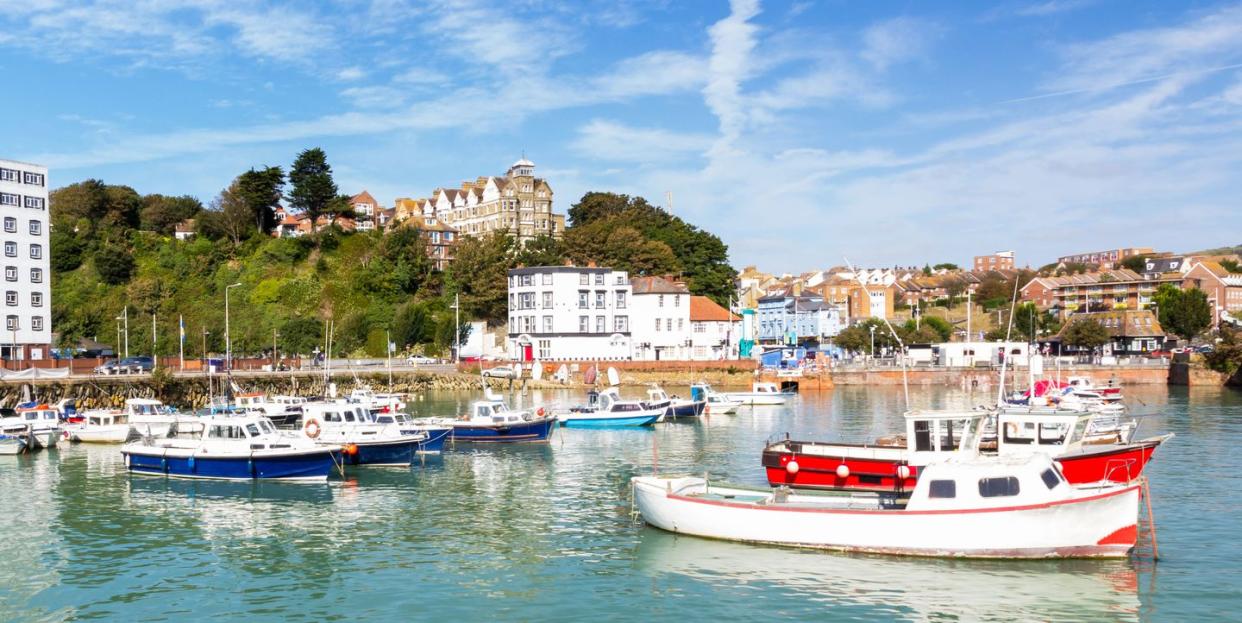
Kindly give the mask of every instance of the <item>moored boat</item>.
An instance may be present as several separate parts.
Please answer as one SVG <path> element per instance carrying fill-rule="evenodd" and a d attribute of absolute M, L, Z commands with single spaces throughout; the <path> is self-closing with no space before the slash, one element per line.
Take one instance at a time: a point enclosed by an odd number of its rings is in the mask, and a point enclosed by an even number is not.
<path fill-rule="evenodd" d="M 604 428 L 631 427 L 652 425 L 667 413 L 668 407 L 653 406 L 642 402 L 622 399 L 616 387 L 610 387 L 592 397 L 588 405 L 576 407 L 560 412 L 556 415 L 562 426 L 582 428 Z"/>
<path fill-rule="evenodd" d="M 389 411 L 391 412 L 372 413 L 371 416 L 377 424 L 393 429 L 404 435 L 420 435 L 424 436 L 418 447 L 418 454 L 440 454 L 445 443 L 451 435 L 453 429 L 449 426 L 428 423 L 418 419 L 414 419 L 399 411 Z"/>
<path fill-rule="evenodd" d="M 857 552 L 921 556 L 988 558 L 1124 557 L 1136 544 L 1140 484 L 1100 483 L 1075 487 L 1066 482 L 1050 458 L 1043 455 L 1007 458 L 963 457 L 929 465 L 909 497 L 857 492 L 797 492 L 786 489 L 766 490 L 712 484 L 703 478 L 634 477 L 632 483 L 635 506 L 646 523 L 671 532 L 718 539 Z"/>
<path fill-rule="evenodd" d="M 161 475 L 174 477 L 237 480 L 267 479 L 290 480 L 325 480 L 339 461 L 340 446 L 320 446 L 309 440 L 281 433 L 266 418 L 256 415 L 206 418 L 203 437 L 196 439 L 170 438 L 146 438 L 121 446 L 128 471 L 138 474 Z"/>
<path fill-rule="evenodd" d="M 727 392 L 723 394 L 728 400 L 737 402 L 741 405 L 761 406 L 780 405 L 786 404 L 797 395 L 793 392 L 782 391 L 776 383 L 768 382 L 757 382 L 752 385 L 752 392 Z"/>
<path fill-rule="evenodd" d="M 355 465 L 398 466 L 411 464 L 421 443 L 427 438 L 426 434 L 404 435 L 399 431 L 377 423 L 373 420 L 370 411 L 364 406 L 341 402 L 327 403 L 305 403 L 300 430 L 305 437 L 322 446 L 340 446 L 342 458 L 346 464 Z"/>
<path fill-rule="evenodd" d="M 716 391 L 706 383 L 699 383 L 692 386 L 691 391 L 692 399 L 705 401 L 704 413 L 711 415 L 720 415 L 733 413 L 741 406 L 741 402 L 732 400 L 725 395 Z"/>
<path fill-rule="evenodd" d="M 694 399 L 688 400 L 679 398 L 675 396 L 670 397 L 659 385 L 654 385 L 647 390 L 647 399 L 641 403 L 646 409 L 661 410 L 664 416 L 664 421 L 675 420 L 683 418 L 696 418 L 703 414 L 706 403 L 703 399 Z"/>
<path fill-rule="evenodd" d="M 64 427 L 63 436 L 67 441 L 80 443 L 111 443 L 118 444 L 126 442 L 132 431 L 124 413 L 116 412 L 92 411 L 83 415 L 78 423 L 68 424 Z"/>
<path fill-rule="evenodd" d="M 542 407 L 529 410 L 511 411 L 503 401 L 488 391 L 486 399 L 473 402 L 468 413 L 459 418 L 424 418 L 425 423 L 452 427 L 450 438 L 455 442 L 488 443 L 546 442 L 557 425 L 557 418 Z"/>
<path fill-rule="evenodd" d="M 15 455 L 23 453 L 26 449 L 26 440 L 20 436 L 0 433 L 0 455 Z"/>
<path fill-rule="evenodd" d="M 59 411 L 44 404 L 16 408 L 12 415 L 0 418 L 0 433 L 21 437 L 25 440 L 26 450 L 49 449 L 55 447 L 61 436 L 61 431 Z"/>

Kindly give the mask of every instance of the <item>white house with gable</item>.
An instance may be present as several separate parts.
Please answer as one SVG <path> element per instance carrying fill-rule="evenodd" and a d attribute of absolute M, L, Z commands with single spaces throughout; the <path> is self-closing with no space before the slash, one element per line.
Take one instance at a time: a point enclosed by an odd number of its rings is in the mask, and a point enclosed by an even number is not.
<path fill-rule="evenodd" d="M 514 358 L 524 361 L 541 360 L 626 360 L 631 354 L 631 287 L 627 272 L 598 267 L 544 266 L 508 270 L 508 347 Z"/>

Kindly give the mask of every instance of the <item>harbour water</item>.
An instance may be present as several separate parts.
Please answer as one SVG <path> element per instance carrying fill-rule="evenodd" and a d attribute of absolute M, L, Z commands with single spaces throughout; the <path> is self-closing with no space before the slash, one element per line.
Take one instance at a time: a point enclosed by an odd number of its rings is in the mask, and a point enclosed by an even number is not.
<path fill-rule="evenodd" d="M 767 438 L 780 434 L 859 441 L 900 429 L 901 389 L 852 387 L 800 397 L 794 406 L 745 409 L 737 414 L 643 430 L 559 430 L 549 445 L 475 448 L 461 446 L 410 468 L 357 469 L 326 484 L 208 482 L 128 476 L 116 446 L 72 446 L 27 457 L 0 457 L 0 499 L 5 524 L 0 542 L 0 621 L 177 620 L 317 621 L 435 618 L 454 620 L 998 620 L 1235 620 L 1242 609 L 1242 546 L 1237 538 L 1236 466 L 1242 463 L 1242 393 L 1223 389 L 1127 387 L 1127 403 L 1142 420 L 1139 436 L 1167 431 L 1177 434 L 1149 466 L 1162 560 L 1155 565 L 1139 561 L 984 562 L 853 556 L 723 543 L 665 534 L 630 519 L 628 477 L 642 473 L 709 473 L 713 479 L 762 484 L 759 452 Z M 936 388 L 913 388 L 910 397 L 915 407 L 942 408 L 994 402 L 994 395 Z M 414 413 L 446 415 L 463 411 L 470 394 L 444 393 L 411 403 Z M 545 392 L 524 400 L 573 400 L 578 396 Z"/>

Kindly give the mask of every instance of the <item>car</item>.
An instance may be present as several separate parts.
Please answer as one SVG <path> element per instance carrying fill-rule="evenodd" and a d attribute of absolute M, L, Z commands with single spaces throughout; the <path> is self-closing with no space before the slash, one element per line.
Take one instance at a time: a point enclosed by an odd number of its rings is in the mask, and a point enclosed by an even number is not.
<path fill-rule="evenodd" d="M 1209 344 L 1199 346 L 1195 349 L 1198 353 L 1205 354 L 1209 354 L 1214 352 L 1215 350 L 1214 346 Z"/>
<path fill-rule="evenodd" d="M 94 368 L 94 373 L 97 374 L 109 375 L 118 373 L 118 361 L 115 359 L 111 359 Z"/>
<path fill-rule="evenodd" d="M 498 366 L 486 369 L 481 372 L 482 376 L 491 378 L 514 379 L 519 378 L 519 371 L 512 367 L 508 366 Z"/>
<path fill-rule="evenodd" d="M 116 367 L 122 372 L 137 373 L 151 372 L 154 367 L 154 361 L 152 357 L 146 356 L 138 356 L 136 357 L 128 357 L 120 360 Z"/>
<path fill-rule="evenodd" d="M 439 361 L 430 357 L 419 355 L 412 355 L 407 358 L 407 364 L 412 366 L 436 364 Z"/>

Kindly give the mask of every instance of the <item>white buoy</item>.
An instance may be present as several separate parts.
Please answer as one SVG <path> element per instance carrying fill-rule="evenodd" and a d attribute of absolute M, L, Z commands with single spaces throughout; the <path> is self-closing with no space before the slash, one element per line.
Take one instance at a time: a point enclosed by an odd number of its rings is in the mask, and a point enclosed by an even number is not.
<path fill-rule="evenodd" d="M 843 479 L 848 478 L 850 474 L 850 470 L 848 466 L 844 464 L 840 464 L 836 469 L 836 473 L 837 477 Z"/>
<path fill-rule="evenodd" d="M 798 473 L 800 467 L 796 460 L 790 460 L 786 465 L 785 469 L 789 474 L 793 475 Z"/>
<path fill-rule="evenodd" d="M 899 465 L 896 470 L 898 478 L 903 481 L 910 477 L 910 468 L 905 465 Z"/>

